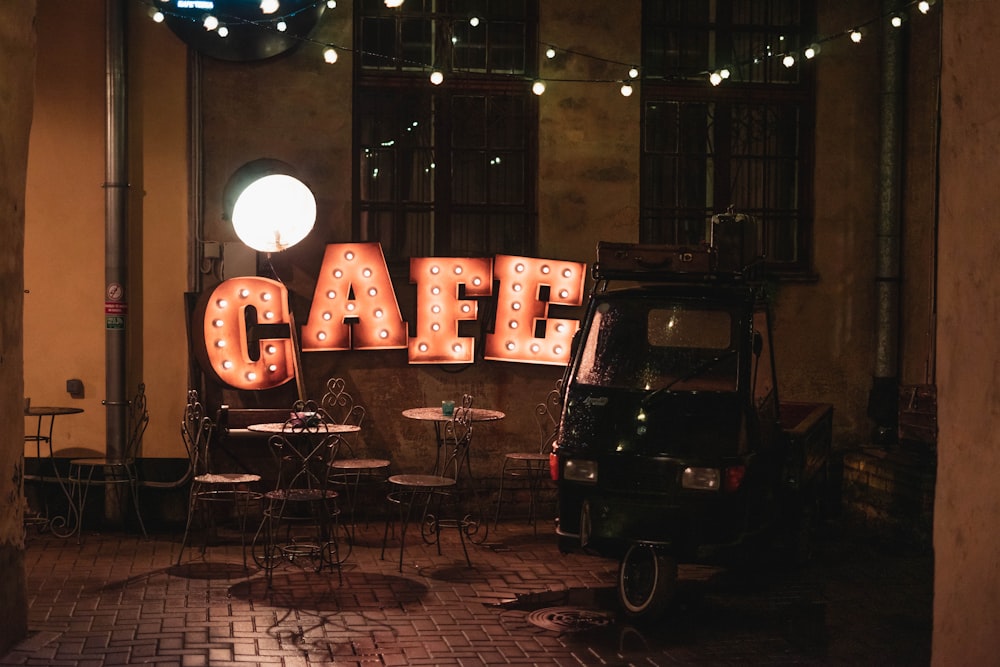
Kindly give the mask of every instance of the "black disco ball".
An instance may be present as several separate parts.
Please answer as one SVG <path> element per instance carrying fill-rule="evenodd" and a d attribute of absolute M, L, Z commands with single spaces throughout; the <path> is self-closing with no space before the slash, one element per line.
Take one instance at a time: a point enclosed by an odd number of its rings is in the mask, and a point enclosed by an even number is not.
<path fill-rule="evenodd" d="M 192 48 L 205 55 L 222 60 L 237 61 L 249 61 L 266 59 L 293 50 L 309 37 L 326 8 L 326 2 L 315 0 L 280 0 L 272 14 L 263 12 L 261 0 L 152 0 L 152 5 L 163 13 L 165 22 L 176 35 Z M 214 29 L 206 29 L 206 21 L 210 16 L 218 22 Z"/>

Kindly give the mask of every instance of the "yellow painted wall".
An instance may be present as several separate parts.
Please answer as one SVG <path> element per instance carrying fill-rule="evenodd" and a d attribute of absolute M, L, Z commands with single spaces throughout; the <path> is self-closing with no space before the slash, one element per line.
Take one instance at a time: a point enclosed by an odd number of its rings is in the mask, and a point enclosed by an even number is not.
<path fill-rule="evenodd" d="M 24 342 L 25 393 L 35 405 L 64 405 L 83 408 L 84 413 L 55 420 L 55 450 L 85 449 L 103 451 L 105 447 L 105 326 L 104 303 L 105 222 L 105 33 L 103 0 L 50 0 L 37 7 L 38 57 L 35 112 L 31 134 L 26 204 Z M 183 299 L 187 273 L 187 168 L 186 49 L 168 33 L 147 19 L 130 22 L 130 118 L 129 122 L 130 176 L 129 239 L 137 245 L 129 260 L 129 394 L 140 379 L 146 380 L 151 420 L 144 442 L 144 455 L 184 457 L 178 427 L 187 380 Z M 86 397 L 74 400 L 66 391 L 66 379 L 82 379 Z M 130 10 L 136 12 L 140 3 L 129 3 Z M 34 429 L 34 420 L 26 421 L 26 428 Z"/>

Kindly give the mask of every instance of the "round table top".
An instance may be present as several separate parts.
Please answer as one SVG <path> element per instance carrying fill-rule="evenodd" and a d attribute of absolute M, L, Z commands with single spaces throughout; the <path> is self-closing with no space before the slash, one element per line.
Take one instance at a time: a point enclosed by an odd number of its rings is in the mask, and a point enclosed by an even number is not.
<path fill-rule="evenodd" d="M 403 416 L 411 419 L 429 421 L 451 421 L 454 415 L 444 415 L 440 406 L 432 407 L 410 408 L 402 412 Z M 500 420 L 505 418 L 505 413 L 500 411 L 480 408 L 470 408 L 470 412 L 471 420 L 475 422 Z M 456 410 L 461 409 L 457 405 Z"/>
<path fill-rule="evenodd" d="M 78 414 L 84 412 L 83 408 L 75 407 L 33 406 L 32 404 L 25 412 L 25 416 L 52 416 L 61 415 Z"/>
<path fill-rule="evenodd" d="M 271 423 L 265 423 L 251 424 L 246 427 L 249 431 L 278 434 L 282 433 L 289 434 L 334 433 L 347 433 L 360 431 L 360 427 L 356 425 L 321 423 L 314 427 L 299 426 L 295 427 L 287 426 L 287 422 L 273 422 Z"/>

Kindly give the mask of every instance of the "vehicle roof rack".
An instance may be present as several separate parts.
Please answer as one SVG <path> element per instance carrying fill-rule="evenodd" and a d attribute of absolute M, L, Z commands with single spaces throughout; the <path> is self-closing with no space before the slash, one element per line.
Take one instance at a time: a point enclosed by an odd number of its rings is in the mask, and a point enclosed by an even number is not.
<path fill-rule="evenodd" d="M 712 216 L 710 241 L 691 245 L 621 243 L 600 241 L 597 248 L 597 260 L 591 269 L 596 281 L 624 280 L 646 282 L 689 282 L 693 281 L 742 282 L 758 278 L 764 254 L 759 225 L 755 219 L 744 214 L 730 212 Z"/>

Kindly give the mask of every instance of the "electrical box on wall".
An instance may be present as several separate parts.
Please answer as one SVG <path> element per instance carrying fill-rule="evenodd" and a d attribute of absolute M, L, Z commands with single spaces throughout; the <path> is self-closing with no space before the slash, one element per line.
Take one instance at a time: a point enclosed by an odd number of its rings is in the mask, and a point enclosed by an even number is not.
<path fill-rule="evenodd" d="M 68 379 L 66 382 L 66 390 L 72 398 L 76 398 L 81 399 L 85 397 L 84 385 L 81 379 Z"/>

